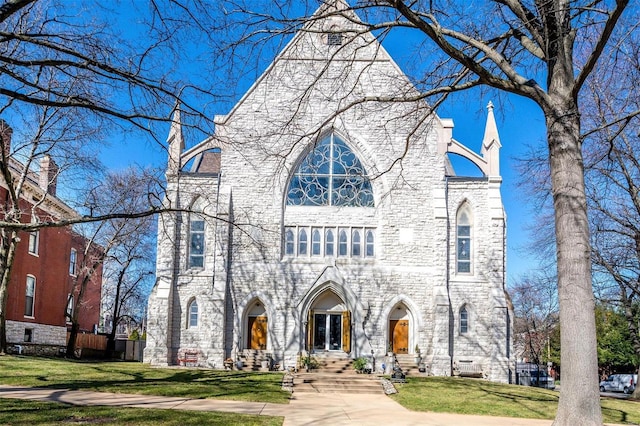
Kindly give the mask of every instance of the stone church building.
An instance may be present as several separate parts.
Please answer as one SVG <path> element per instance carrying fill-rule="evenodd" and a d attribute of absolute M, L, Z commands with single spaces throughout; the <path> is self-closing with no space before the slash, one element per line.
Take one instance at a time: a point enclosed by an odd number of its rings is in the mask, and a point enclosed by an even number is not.
<path fill-rule="evenodd" d="M 309 23 L 290 42 L 228 114 L 215 117 L 215 134 L 186 150 L 177 109 L 170 132 L 166 203 L 177 211 L 161 215 L 158 228 L 157 280 L 149 301 L 145 361 L 157 365 L 176 365 L 189 352 L 201 367 L 222 368 L 226 359 L 238 359 L 247 349 L 268 355 L 280 369 L 289 369 L 306 353 L 382 359 L 388 353 L 419 354 L 428 374 L 447 376 L 459 370 L 479 371 L 492 381 L 510 381 L 512 312 L 505 286 L 505 214 L 500 194 L 499 137 L 490 103 L 483 137 L 479 132 L 480 154 L 452 138 L 453 120 L 437 117 L 375 37 L 366 31 L 342 0 L 323 4 Z M 451 154 L 462 156 L 477 166 L 482 177 L 457 177 L 449 160 Z"/>

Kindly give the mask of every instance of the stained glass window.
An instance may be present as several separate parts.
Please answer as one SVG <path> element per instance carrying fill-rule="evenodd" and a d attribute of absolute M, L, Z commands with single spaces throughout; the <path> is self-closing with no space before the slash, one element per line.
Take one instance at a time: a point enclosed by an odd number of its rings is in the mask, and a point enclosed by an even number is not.
<path fill-rule="evenodd" d="M 333 134 L 320 142 L 306 156 L 291 179 L 288 189 L 287 200 L 287 205 L 328 206 L 340 206 L 373 207 L 374 203 L 372 188 L 366 172 L 360 161 L 350 148 L 340 139 Z"/>
<path fill-rule="evenodd" d="M 469 219 L 469 215 L 466 210 L 466 206 L 465 205 L 458 214 L 457 223 L 457 272 L 462 273 L 471 273 L 471 224 Z"/>
<path fill-rule="evenodd" d="M 189 268 L 200 268 L 204 267 L 204 245 L 205 225 L 204 221 L 199 217 L 195 216 L 191 218 L 190 225 L 190 239 L 189 262 Z"/>

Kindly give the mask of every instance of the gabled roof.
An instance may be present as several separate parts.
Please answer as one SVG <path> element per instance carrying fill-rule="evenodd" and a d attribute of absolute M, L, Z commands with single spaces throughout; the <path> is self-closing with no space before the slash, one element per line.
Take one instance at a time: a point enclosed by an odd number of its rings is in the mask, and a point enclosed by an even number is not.
<path fill-rule="evenodd" d="M 224 124 L 242 107 L 245 102 L 261 83 L 282 63 L 286 61 L 351 61 L 355 60 L 384 61 L 391 64 L 403 86 L 410 87 L 415 94 L 419 94 L 408 78 L 402 71 L 384 48 L 372 34 L 345 0 L 329 0 L 324 3 L 307 19 L 302 27 L 231 110 L 228 114 L 216 116 L 216 124 Z M 340 35 L 348 40 L 342 47 L 335 50 L 329 54 L 324 50 L 312 47 L 318 46 L 317 37 L 325 37 L 331 33 Z"/>

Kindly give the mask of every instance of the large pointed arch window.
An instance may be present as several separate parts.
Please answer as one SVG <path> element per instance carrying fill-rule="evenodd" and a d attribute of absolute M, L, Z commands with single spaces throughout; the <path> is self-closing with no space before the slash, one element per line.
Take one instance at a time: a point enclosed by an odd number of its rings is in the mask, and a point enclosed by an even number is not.
<path fill-rule="evenodd" d="M 458 273 L 471 273 L 471 263 L 472 229 L 471 214 L 469 206 L 465 203 L 459 208 L 457 216 L 457 237 L 457 244 L 456 253 L 457 257 L 456 262 L 456 269 Z"/>
<path fill-rule="evenodd" d="M 287 205 L 324 206 L 340 206 L 373 207 L 374 201 L 371 183 L 361 162 L 347 144 L 335 135 L 331 135 L 320 142 L 307 154 L 292 177 L 287 191 Z"/>

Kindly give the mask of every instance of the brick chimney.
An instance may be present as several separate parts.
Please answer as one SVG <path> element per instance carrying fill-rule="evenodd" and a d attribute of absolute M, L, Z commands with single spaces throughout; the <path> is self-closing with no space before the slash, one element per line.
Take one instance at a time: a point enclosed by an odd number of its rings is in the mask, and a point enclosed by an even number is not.
<path fill-rule="evenodd" d="M 57 182 L 57 177 L 59 172 L 59 168 L 51 157 L 47 154 L 41 159 L 40 164 L 39 182 L 39 186 L 49 194 L 55 196 L 56 196 Z"/>
<path fill-rule="evenodd" d="M 9 158 L 11 147 L 11 142 L 13 130 L 4 120 L 0 119 L 0 149 L 4 154 L 4 158 Z"/>

